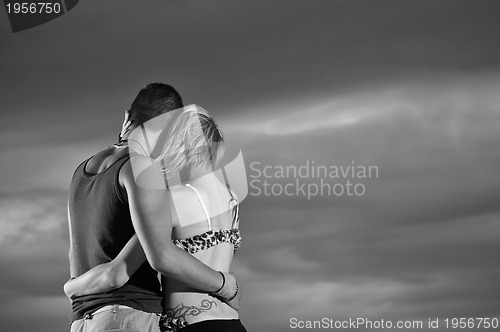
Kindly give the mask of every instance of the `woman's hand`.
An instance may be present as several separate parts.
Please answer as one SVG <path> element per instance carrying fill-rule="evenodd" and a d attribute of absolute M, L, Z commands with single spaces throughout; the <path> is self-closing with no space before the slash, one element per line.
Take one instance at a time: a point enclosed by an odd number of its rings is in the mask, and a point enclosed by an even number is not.
<path fill-rule="evenodd" d="M 226 303 L 231 307 L 236 310 L 239 310 L 239 304 L 242 294 L 241 284 L 239 282 L 236 278 L 236 276 L 233 272 L 229 273 L 229 274 L 233 276 L 236 283 L 236 293 L 232 300 L 225 300 Z"/>
<path fill-rule="evenodd" d="M 71 278 L 65 283 L 63 287 L 64 291 L 64 292 L 68 298 L 68 299 L 72 300 L 75 296 L 74 292 L 73 294 L 72 291 L 72 283 L 70 282 L 76 278 L 74 277 L 72 278 Z"/>
<path fill-rule="evenodd" d="M 137 235 L 133 235 L 115 259 L 109 262 L 98 265 L 81 275 L 66 282 L 64 286 L 64 291 L 68 298 L 71 300 L 79 296 L 103 293 L 122 287 L 146 260 L 144 252 L 138 240 Z"/>

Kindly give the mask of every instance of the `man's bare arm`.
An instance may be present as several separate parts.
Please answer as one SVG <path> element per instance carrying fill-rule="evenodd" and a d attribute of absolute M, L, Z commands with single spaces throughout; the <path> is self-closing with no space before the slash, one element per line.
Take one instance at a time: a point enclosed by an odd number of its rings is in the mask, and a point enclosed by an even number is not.
<path fill-rule="evenodd" d="M 219 272 L 209 267 L 176 246 L 171 241 L 172 224 L 171 209 L 173 208 L 170 194 L 165 185 L 163 175 L 158 165 L 151 165 L 150 159 L 145 157 L 133 157 L 134 169 L 145 169 L 135 180 L 131 162 L 127 162 L 123 167 L 120 173 L 120 180 L 123 184 L 127 194 L 133 225 L 148 261 L 153 268 L 164 275 L 181 281 L 188 286 L 209 293 L 219 290 L 225 281 L 225 285 L 219 294 L 224 298 L 229 299 L 237 292 L 237 281 L 232 275 L 226 274 L 224 279 Z M 239 296 L 235 297 L 230 305 L 238 309 Z"/>

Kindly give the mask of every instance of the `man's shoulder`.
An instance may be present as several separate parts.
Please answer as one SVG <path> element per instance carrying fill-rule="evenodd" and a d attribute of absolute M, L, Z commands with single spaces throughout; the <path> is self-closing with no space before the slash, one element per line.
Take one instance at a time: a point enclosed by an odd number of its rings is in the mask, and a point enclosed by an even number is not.
<path fill-rule="evenodd" d="M 150 158 L 143 156 L 138 155 L 130 154 L 128 158 L 124 162 L 120 170 L 120 176 L 123 176 L 124 179 L 133 179 L 134 175 L 147 168 L 151 166 L 152 163 Z"/>

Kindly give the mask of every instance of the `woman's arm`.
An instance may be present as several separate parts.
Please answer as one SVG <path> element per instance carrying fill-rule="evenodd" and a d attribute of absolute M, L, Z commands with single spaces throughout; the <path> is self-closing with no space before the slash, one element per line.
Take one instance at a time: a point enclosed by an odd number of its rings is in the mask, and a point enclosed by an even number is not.
<path fill-rule="evenodd" d="M 85 273 L 66 282 L 64 286 L 64 291 L 70 299 L 80 296 L 107 292 L 122 287 L 130 278 L 133 273 L 146 261 L 146 257 L 136 234 L 134 235 L 125 246 L 114 260 L 110 262 L 98 265 Z"/>

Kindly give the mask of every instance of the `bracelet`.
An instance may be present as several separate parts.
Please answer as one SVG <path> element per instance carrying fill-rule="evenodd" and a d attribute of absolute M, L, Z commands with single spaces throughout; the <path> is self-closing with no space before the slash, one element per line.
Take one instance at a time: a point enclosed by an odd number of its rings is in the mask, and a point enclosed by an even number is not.
<path fill-rule="evenodd" d="M 224 288 L 225 284 L 225 278 L 224 274 L 220 271 L 217 271 L 221 274 L 223 281 L 222 286 L 216 291 L 213 292 L 213 294 L 217 294 L 219 292 Z"/>
<path fill-rule="evenodd" d="M 239 289 L 239 285 L 237 279 L 235 279 L 236 285 L 236 290 L 233 296 L 229 299 L 227 299 L 227 302 L 229 302 L 233 300 L 236 296 L 238 293 Z"/>

